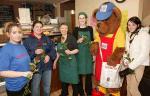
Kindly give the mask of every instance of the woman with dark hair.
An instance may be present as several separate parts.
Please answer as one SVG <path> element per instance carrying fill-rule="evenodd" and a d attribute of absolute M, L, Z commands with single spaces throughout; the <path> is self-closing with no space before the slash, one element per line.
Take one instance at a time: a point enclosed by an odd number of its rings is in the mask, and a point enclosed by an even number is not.
<path fill-rule="evenodd" d="M 32 34 L 24 41 L 24 45 L 26 48 L 30 56 L 31 61 L 34 63 L 36 63 L 37 68 L 37 72 L 34 73 L 31 85 L 32 96 L 40 96 L 40 83 L 42 79 L 43 87 L 43 95 L 46 96 L 50 96 L 50 89 L 51 79 L 51 75 L 52 63 L 56 57 L 56 52 L 54 44 L 47 36 L 43 35 L 43 31 L 42 29 L 43 25 L 41 21 L 36 21 L 33 23 L 32 30 Z"/>
<path fill-rule="evenodd" d="M 126 47 L 125 45 L 126 50 L 123 56 L 123 63 L 125 67 L 125 69 L 123 71 L 119 72 L 120 76 L 122 77 L 126 76 L 127 80 L 127 96 L 141 96 L 140 91 L 139 93 L 138 87 L 144 72 L 145 66 L 149 66 L 149 61 L 150 45 L 149 40 L 150 42 L 150 37 L 148 33 L 149 29 L 148 27 L 142 27 L 140 19 L 138 17 L 134 16 L 135 17 L 132 17 L 128 20 L 127 25 L 126 43 Z"/>
<path fill-rule="evenodd" d="M 69 84 L 71 84 L 73 89 L 73 95 L 71 96 L 78 96 L 78 85 L 77 85 L 79 81 L 78 75 L 77 62 L 75 56 L 75 54 L 77 54 L 79 50 L 78 49 L 77 43 L 75 38 L 72 35 L 68 34 L 68 25 L 67 25 L 64 23 L 60 25 L 60 31 L 62 35 L 60 41 L 59 43 L 58 41 L 57 48 L 57 57 L 55 61 L 54 60 L 54 64 L 53 68 L 55 69 L 56 68 L 56 64 L 59 59 L 59 75 L 62 87 L 61 95 L 59 96 L 68 96 L 68 88 Z"/>

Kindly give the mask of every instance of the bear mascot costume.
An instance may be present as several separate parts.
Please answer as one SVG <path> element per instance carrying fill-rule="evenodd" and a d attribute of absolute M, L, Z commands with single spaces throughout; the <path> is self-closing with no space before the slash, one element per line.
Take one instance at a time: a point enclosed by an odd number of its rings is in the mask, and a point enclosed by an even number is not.
<path fill-rule="evenodd" d="M 96 13 L 94 17 L 95 17 L 96 21 L 97 20 L 95 28 L 96 29 L 95 38 L 95 39 L 91 46 L 91 53 L 96 57 L 95 60 L 95 77 L 96 81 L 100 82 L 101 78 L 102 66 L 102 62 L 107 62 L 108 65 L 115 66 L 118 64 L 120 64 L 120 61 L 123 55 L 125 48 L 125 32 L 122 32 L 120 27 L 121 25 L 121 17 L 122 17 L 120 9 L 117 7 L 111 2 L 104 2 L 99 8 Z M 101 92 L 101 95 L 94 95 L 94 94 L 91 96 L 103 96 L 107 94 L 109 94 L 109 96 L 120 96 L 120 88 L 106 88 L 100 85 L 102 84 L 98 83 L 99 86 L 96 89 Z"/>

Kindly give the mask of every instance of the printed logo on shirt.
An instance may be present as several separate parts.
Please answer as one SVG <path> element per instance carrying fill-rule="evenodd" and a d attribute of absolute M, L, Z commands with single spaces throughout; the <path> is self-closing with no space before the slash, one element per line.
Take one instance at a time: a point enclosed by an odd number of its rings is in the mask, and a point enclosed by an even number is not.
<path fill-rule="evenodd" d="M 105 43 L 102 42 L 101 44 L 101 48 L 106 50 L 108 46 L 108 45 L 109 44 Z"/>
<path fill-rule="evenodd" d="M 24 53 L 21 54 L 17 55 L 16 58 L 19 59 L 23 58 L 24 57 L 28 55 Z"/>

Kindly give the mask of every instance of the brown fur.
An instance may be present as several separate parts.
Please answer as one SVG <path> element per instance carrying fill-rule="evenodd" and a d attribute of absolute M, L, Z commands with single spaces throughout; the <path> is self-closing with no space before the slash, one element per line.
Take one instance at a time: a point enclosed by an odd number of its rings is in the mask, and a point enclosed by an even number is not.
<path fill-rule="evenodd" d="M 93 42 L 90 47 L 90 51 L 93 56 L 96 56 L 98 52 L 99 45 L 98 42 Z"/>
<path fill-rule="evenodd" d="M 117 47 L 113 53 L 107 60 L 108 64 L 112 66 L 116 66 L 114 65 L 119 64 L 125 50 L 125 48 L 123 47 L 121 48 Z"/>

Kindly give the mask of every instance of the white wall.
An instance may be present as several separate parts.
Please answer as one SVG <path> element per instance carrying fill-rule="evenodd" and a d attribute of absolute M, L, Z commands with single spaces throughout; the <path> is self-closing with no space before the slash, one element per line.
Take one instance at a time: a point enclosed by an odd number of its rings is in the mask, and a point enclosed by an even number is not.
<path fill-rule="evenodd" d="M 89 18 L 92 14 L 93 10 L 99 7 L 100 0 L 75 0 L 75 8 L 76 22 L 76 26 L 78 23 L 77 22 L 78 18 L 77 20 L 78 14 L 78 13 L 82 11 L 87 13 Z M 88 21 L 89 21 L 89 20 L 88 19 Z"/>
<path fill-rule="evenodd" d="M 77 23 L 77 17 L 79 12 L 83 11 L 87 13 L 89 17 L 90 17 L 94 9 L 98 8 L 100 4 L 106 1 L 110 1 L 114 3 L 122 10 L 127 10 L 128 12 L 128 17 L 135 16 L 140 16 L 138 17 L 142 18 L 143 2 L 143 0 L 127 0 L 123 3 L 118 3 L 114 0 L 75 0 L 75 7 L 76 13 L 75 11 L 76 17 L 76 25 Z"/>

